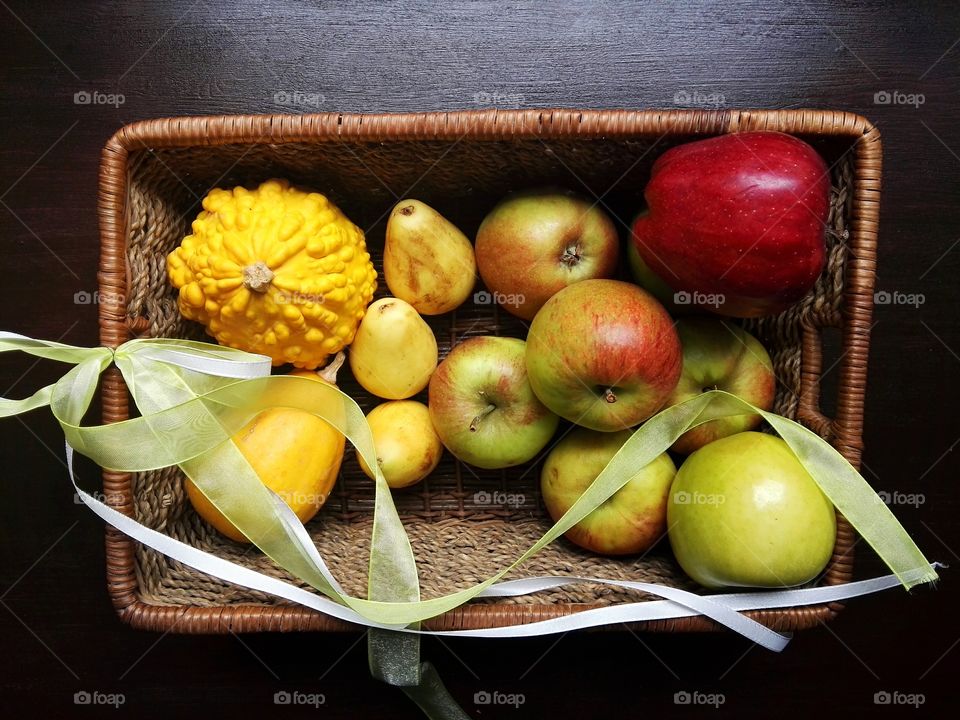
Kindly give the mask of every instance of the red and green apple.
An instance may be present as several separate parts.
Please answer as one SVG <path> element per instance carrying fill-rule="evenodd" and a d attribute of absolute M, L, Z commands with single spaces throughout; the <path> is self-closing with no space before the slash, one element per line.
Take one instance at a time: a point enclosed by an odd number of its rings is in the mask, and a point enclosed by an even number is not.
<path fill-rule="evenodd" d="M 647 419 L 664 406 L 680 377 L 682 358 L 680 342 L 670 316 L 651 294 L 633 284 L 614 280 L 592 279 L 570 285 L 549 299 L 533 320 L 527 337 L 526 364 L 532 389 L 546 407 L 571 422 L 594 430 L 613 431 L 630 428 Z"/>

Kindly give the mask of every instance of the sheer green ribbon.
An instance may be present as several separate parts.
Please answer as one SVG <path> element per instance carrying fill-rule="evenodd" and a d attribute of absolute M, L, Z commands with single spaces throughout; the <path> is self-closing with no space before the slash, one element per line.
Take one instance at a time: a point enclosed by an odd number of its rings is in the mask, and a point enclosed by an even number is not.
<path fill-rule="evenodd" d="M 485 581 L 441 597 L 421 600 L 413 551 L 376 460 L 372 436 L 361 409 L 351 398 L 332 386 L 299 377 L 269 375 L 269 361 L 264 357 L 210 344 L 172 339 L 133 340 L 116 348 L 81 348 L 0 332 L 0 352 L 14 350 L 74 365 L 59 381 L 22 400 L 0 399 L 0 418 L 49 405 L 71 447 L 108 469 L 134 472 L 179 465 L 204 495 L 276 564 L 330 598 L 377 624 L 404 629 L 465 604 L 579 522 L 690 428 L 718 418 L 758 412 L 787 443 L 830 500 L 907 588 L 937 579 L 936 572 L 888 508 L 859 473 L 829 444 L 797 422 L 759 409 L 733 395 L 714 390 L 662 411 L 636 431 L 572 507 L 532 546 Z M 367 599 L 344 593 L 290 510 L 261 481 L 229 438 L 264 409 L 280 406 L 301 409 L 325 420 L 345 435 L 376 474 Z M 405 689 L 429 717 L 464 717 L 428 665 L 419 663 L 419 635 L 372 628 L 369 641 L 370 669 L 376 677 Z M 120 369 L 142 416 L 104 426 L 81 426 L 102 372 L 113 362 Z"/>

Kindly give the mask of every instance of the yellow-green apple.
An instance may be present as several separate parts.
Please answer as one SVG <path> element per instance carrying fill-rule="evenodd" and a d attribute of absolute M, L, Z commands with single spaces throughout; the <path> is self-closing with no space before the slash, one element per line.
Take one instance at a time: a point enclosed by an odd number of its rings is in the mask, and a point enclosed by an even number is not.
<path fill-rule="evenodd" d="M 601 554 L 622 555 L 645 552 L 666 533 L 666 512 L 668 493 L 677 468 L 665 452 L 649 464 L 641 468 L 615 493 L 564 534 L 572 542 L 584 548 Z M 550 516 L 556 521 L 564 515 L 589 486 L 632 434 L 631 430 L 606 433 L 576 427 L 551 450 L 544 463 L 541 474 L 541 494 Z"/>
<path fill-rule="evenodd" d="M 614 431 L 632 427 L 647 419 L 662 407 L 677 384 L 682 366 L 681 345 L 671 318 L 651 294 L 633 284 L 614 280 L 593 279 L 572 284 L 551 297 L 535 317 L 528 332 L 526 362 L 531 386 L 544 405 L 560 416 L 582 426 L 601 431 Z"/>
<path fill-rule="evenodd" d="M 649 292 L 674 316 L 690 313 L 694 309 L 688 304 L 676 304 L 675 299 L 675 293 L 671 287 L 657 276 L 642 259 L 633 242 L 627 242 L 627 258 L 631 276 L 638 285 Z"/>
<path fill-rule="evenodd" d="M 835 509 L 783 440 L 759 432 L 745 432 L 718 440 L 691 454 L 677 471 L 668 502 L 668 525 L 670 542 L 678 563 L 691 578 L 705 587 L 791 587 L 816 579 L 830 559 L 836 538 Z"/>
<path fill-rule="evenodd" d="M 740 317 L 755 317 L 778 313 L 806 295 L 821 272 L 825 256 L 825 228 L 829 210 L 830 178 L 826 163 L 813 147 L 796 137 L 776 132 L 751 132 L 725 135 L 680 145 L 667 151 L 654 162 L 645 196 L 649 212 L 636 218 L 631 235 L 640 255 L 653 272 L 692 303 L 719 314 Z"/>
<path fill-rule="evenodd" d="M 566 286 L 585 279 L 612 277 L 615 272 L 619 251 L 618 233 L 612 221 L 596 203 L 575 193 L 554 188 L 540 188 L 511 195 L 502 201 L 485 217 L 477 233 L 475 246 L 477 265 L 482 278 L 492 295 L 508 311 L 529 321 L 551 296 Z"/>
<path fill-rule="evenodd" d="M 457 345 L 440 364 L 430 379 L 428 390 L 428 408 L 433 425 L 445 447 L 460 460 L 478 467 L 492 469 L 508 467 L 529 461 L 546 445 L 556 430 L 559 419 L 540 402 L 531 389 L 525 366 L 525 342 L 516 338 L 484 336 L 470 338 Z"/>
<path fill-rule="evenodd" d="M 775 378 L 770 357 L 759 341 L 738 325 L 715 318 L 705 317 L 691 317 L 678 320 L 676 326 L 683 350 L 683 369 L 678 383 L 666 404 L 673 405 L 690 399 L 706 391 L 717 389 L 731 393 L 764 410 L 769 410 L 773 404 L 775 392 Z M 683 434 L 671 448 L 676 452 L 688 454 L 718 439 L 756 428 L 762 422 L 758 414 L 743 414 L 713 420 L 698 426 Z"/>

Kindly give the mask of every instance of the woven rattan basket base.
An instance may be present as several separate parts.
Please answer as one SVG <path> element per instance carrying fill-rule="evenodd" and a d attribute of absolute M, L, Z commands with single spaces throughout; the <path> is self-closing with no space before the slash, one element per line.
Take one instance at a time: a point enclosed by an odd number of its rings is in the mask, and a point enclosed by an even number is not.
<path fill-rule="evenodd" d="M 165 257 L 188 232 L 200 199 L 211 187 L 249 186 L 277 176 L 326 193 L 364 230 L 375 263 L 379 269 L 386 214 L 399 197 L 416 197 L 433 205 L 472 236 L 486 211 L 508 191 L 540 184 L 559 185 L 593 195 L 614 215 L 625 239 L 629 221 L 639 207 L 651 164 L 666 148 L 693 137 L 695 127 L 674 123 L 675 133 L 639 132 L 623 137 L 534 134 L 499 137 L 467 132 L 432 138 L 402 137 L 391 140 L 330 130 L 286 138 L 274 128 L 272 138 L 232 138 L 226 125 L 205 138 L 165 137 L 174 127 L 152 123 L 127 129 L 112 142 L 123 151 L 123 226 L 115 229 L 123 254 L 112 257 L 105 237 L 105 267 L 123 263 L 123 287 L 100 286 L 126 298 L 112 322 L 141 336 L 205 338 L 202 328 L 181 319 L 165 271 Z M 481 581 L 520 555 L 549 527 L 539 494 L 539 462 L 492 473 L 457 463 L 448 453 L 434 473 L 420 485 L 394 494 L 417 557 L 425 597 L 433 597 Z M 843 434 L 816 409 L 816 384 L 820 371 L 817 329 L 842 326 L 849 296 L 850 229 L 854 211 L 856 138 L 807 131 L 801 135 L 816 146 L 832 166 L 832 208 L 827 235 L 828 263 L 812 294 L 782 315 L 747 324 L 771 352 L 778 381 L 775 411 L 804 422 L 856 459 L 860 431 Z M 343 625 L 268 596 L 224 583 L 144 548 L 113 538 L 111 568 L 115 604 L 132 622 L 149 627 L 193 631 L 317 628 L 335 629 Z M 269 574 L 286 576 L 254 549 L 226 540 L 196 516 L 186 499 L 177 469 L 132 475 L 106 474 L 106 482 L 131 503 L 120 505 L 144 523 L 199 548 Z M 334 495 L 307 528 L 338 579 L 352 593 L 363 596 L 373 497 L 372 486 L 348 450 Z M 644 599 L 641 594 L 590 583 L 525 597 L 479 602 L 432 622 L 435 627 L 492 625 L 532 620 L 616 601 Z M 671 557 L 665 540 L 643 557 L 602 559 L 561 540 L 541 552 L 516 574 L 584 575 L 692 587 Z M 525 336 L 525 324 L 493 306 L 469 302 L 453 313 L 430 319 L 443 355 L 464 337 L 488 334 Z M 842 582 L 848 573 L 849 529 L 841 522 L 837 552 L 825 581 Z M 124 416 L 126 399 L 114 375 L 103 393 L 108 419 Z M 378 403 L 345 372 L 339 385 L 367 411 Z M 767 623 L 792 628 L 815 610 L 762 614 Z M 108 144 L 103 183 L 108 186 L 111 155 Z"/>

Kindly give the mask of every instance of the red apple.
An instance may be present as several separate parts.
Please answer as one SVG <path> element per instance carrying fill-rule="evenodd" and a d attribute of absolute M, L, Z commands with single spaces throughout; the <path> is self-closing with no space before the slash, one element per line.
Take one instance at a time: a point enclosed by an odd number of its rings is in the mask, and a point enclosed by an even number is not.
<path fill-rule="evenodd" d="M 683 368 L 680 379 L 667 404 L 672 405 L 688 400 L 708 390 L 718 389 L 731 393 L 764 410 L 769 410 L 773 404 L 775 392 L 775 378 L 770 357 L 759 341 L 741 327 L 718 318 L 692 317 L 678 320 L 676 326 L 683 350 Z M 756 428 L 761 423 L 761 416 L 754 414 L 744 414 L 717 419 L 697 426 L 682 435 L 671 448 L 676 452 L 688 454 L 718 439 Z"/>
<path fill-rule="evenodd" d="M 726 135 L 681 145 L 666 152 L 654 163 L 645 194 L 649 212 L 637 218 L 633 227 L 633 240 L 644 262 L 683 299 L 720 314 L 738 317 L 755 317 L 779 313 L 808 293 L 822 270 L 825 256 L 824 234 L 829 208 L 830 177 L 826 163 L 810 145 L 790 135 L 773 132 L 752 132 Z"/>
<path fill-rule="evenodd" d="M 493 298 L 514 315 L 529 321 L 552 295 L 570 284 L 587 279 L 611 277 L 615 273 L 619 251 L 618 234 L 612 221 L 596 203 L 575 193 L 551 188 L 543 188 L 517 193 L 500 202 L 484 219 L 477 233 L 475 250 L 478 269 Z"/>
<path fill-rule="evenodd" d="M 679 380 L 682 363 L 681 345 L 671 318 L 651 294 L 633 284 L 614 280 L 586 280 L 569 286 L 551 297 L 535 317 L 527 335 L 526 364 L 531 386 L 544 405 L 557 414 L 575 423 L 594 430 L 615 431 L 635 426 L 655 413 L 664 405 Z"/>

